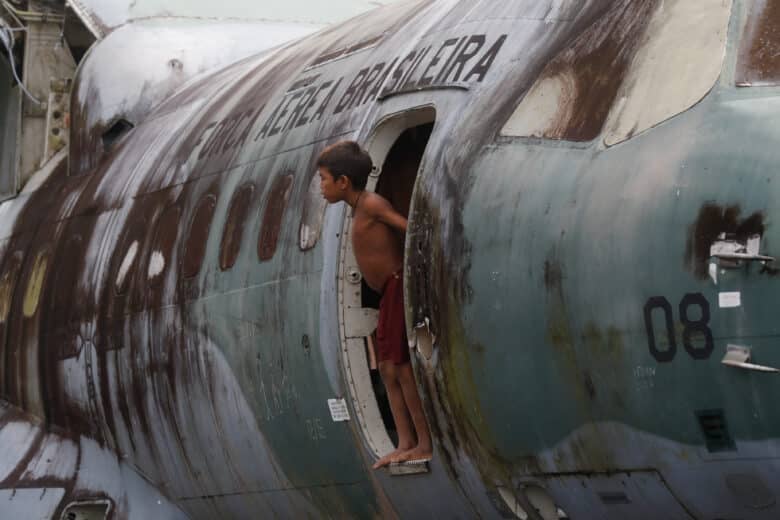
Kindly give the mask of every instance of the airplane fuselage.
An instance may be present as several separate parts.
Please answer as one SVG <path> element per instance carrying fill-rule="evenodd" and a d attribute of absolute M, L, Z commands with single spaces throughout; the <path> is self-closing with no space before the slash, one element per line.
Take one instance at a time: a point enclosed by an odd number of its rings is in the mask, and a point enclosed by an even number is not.
<path fill-rule="evenodd" d="M 698 1 L 696 20 L 684 0 L 592 2 L 444 2 L 401 2 L 191 82 L 113 145 L 97 167 L 73 155 L 0 209 L 0 389 L 9 406 L 0 427 L 24 420 L 41 427 L 14 471 L 0 472 L 1 487 L 63 488 L 62 505 L 84 497 L 110 500 L 115 517 L 142 518 L 139 507 L 114 487 L 83 479 L 93 452 L 113 460 L 119 474 L 137 474 L 183 517 L 508 517 L 533 503 L 543 518 L 775 518 L 780 419 L 771 402 L 776 375 L 722 364 L 729 345 L 749 349 L 752 365 L 780 368 L 773 303 L 780 281 L 769 257 L 780 245 L 773 215 L 780 196 L 771 169 L 780 159 L 774 111 L 780 104 L 768 64 L 749 87 L 756 52 L 748 40 L 776 17 L 772 8 L 738 0 Z M 407 319 L 417 380 L 435 440 L 435 458 L 422 474 L 401 475 L 369 469 L 388 440 L 360 360 L 372 319 L 349 246 L 350 212 L 342 205 L 327 206 L 320 196 L 315 161 L 324 146 L 344 138 L 365 143 L 378 167 L 371 188 L 393 190 L 392 144 L 409 129 L 419 134 L 416 179 L 409 180 L 405 272 Z M 73 445 L 80 458 L 65 470 L 24 471 L 49 434 Z"/>

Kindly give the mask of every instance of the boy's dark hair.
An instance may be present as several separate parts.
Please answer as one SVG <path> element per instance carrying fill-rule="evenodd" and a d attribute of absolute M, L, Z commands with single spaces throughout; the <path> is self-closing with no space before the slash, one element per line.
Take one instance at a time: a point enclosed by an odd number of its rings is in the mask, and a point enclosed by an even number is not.
<path fill-rule="evenodd" d="M 344 176 L 350 180 L 354 189 L 359 190 L 365 189 L 369 175 L 373 167 L 372 160 L 366 151 L 361 148 L 359 144 L 354 141 L 343 140 L 329 146 L 322 151 L 317 160 L 317 167 L 323 167 L 328 169 L 335 179 Z"/>

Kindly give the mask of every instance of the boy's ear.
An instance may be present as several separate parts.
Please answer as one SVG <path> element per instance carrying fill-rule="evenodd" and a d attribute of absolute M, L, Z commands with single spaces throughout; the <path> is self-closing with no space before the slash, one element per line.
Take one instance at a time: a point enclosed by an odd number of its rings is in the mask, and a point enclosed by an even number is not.
<path fill-rule="evenodd" d="M 351 186 L 351 182 L 350 180 L 347 176 L 343 175 L 336 179 L 336 184 L 338 188 L 344 191 L 350 188 Z"/>

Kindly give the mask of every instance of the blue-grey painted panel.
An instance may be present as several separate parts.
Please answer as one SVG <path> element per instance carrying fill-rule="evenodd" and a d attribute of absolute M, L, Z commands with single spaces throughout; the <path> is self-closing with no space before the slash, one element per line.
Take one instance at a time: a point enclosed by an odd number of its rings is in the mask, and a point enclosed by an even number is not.
<path fill-rule="evenodd" d="M 12 76 L 8 68 L 3 61 L 0 65 L 0 201 L 15 196 L 18 187 L 17 160 L 18 131 L 20 102 L 19 89 L 13 86 Z"/>

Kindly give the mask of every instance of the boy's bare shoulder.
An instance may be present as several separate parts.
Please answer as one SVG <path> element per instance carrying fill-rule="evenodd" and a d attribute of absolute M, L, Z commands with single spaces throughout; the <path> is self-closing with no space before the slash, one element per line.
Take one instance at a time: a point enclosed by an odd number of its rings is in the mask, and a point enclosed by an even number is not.
<path fill-rule="evenodd" d="M 366 192 L 365 199 L 363 203 L 363 209 L 372 214 L 375 214 L 379 212 L 385 211 L 392 206 L 389 201 L 377 193 L 371 192 Z"/>

